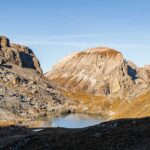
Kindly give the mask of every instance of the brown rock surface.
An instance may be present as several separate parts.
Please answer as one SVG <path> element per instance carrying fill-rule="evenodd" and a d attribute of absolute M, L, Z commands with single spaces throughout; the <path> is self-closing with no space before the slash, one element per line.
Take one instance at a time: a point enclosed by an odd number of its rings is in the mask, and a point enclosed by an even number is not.
<path fill-rule="evenodd" d="M 49 78 L 49 79 L 57 84 L 64 89 L 73 92 L 81 92 L 86 93 L 97 96 L 106 96 L 112 98 L 118 97 L 121 99 L 132 99 L 150 90 L 150 80 L 149 71 L 145 68 L 140 68 L 131 62 L 130 61 L 126 61 L 121 53 L 115 50 L 108 48 L 100 47 L 98 48 L 90 49 L 77 53 L 65 58 L 53 67 L 52 71 L 48 72 L 45 76 Z"/>
<path fill-rule="evenodd" d="M 33 69 L 37 71 L 41 74 L 42 74 L 42 70 L 40 66 L 40 64 L 38 60 L 30 48 L 16 44 L 9 43 L 9 39 L 5 37 L 1 36 L 0 39 L 0 56 L 1 60 L 3 57 L 4 61 L 5 61 L 16 64 L 17 65 L 24 68 L 29 68 Z"/>
<path fill-rule="evenodd" d="M 70 97 L 71 100 L 76 103 L 76 112 L 93 113 L 98 113 L 109 118 L 130 118 L 139 117 L 150 116 L 150 93 L 149 95 L 150 87 L 150 69 L 149 65 L 144 66 L 146 67 L 141 68 L 135 65 L 133 62 L 125 60 L 122 54 L 115 50 L 109 48 L 99 47 L 100 48 L 89 49 L 69 56 L 65 58 L 53 67 L 52 71 L 48 72 L 45 76 L 58 85 L 66 96 Z"/>
<path fill-rule="evenodd" d="M 44 77 L 38 60 L 34 54 L 32 50 L 27 47 L 16 44 L 9 43 L 7 38 L 0 37 L 1 46 L 0 51 L 0 121 L 7 121 L 24 119 L 29 118 L 33 118 L 53 113 L 60 113 L 69 109 L 66 107 L 68 103 L 66 98 L 58 91 L 55 85 L 50 82 Z"/>

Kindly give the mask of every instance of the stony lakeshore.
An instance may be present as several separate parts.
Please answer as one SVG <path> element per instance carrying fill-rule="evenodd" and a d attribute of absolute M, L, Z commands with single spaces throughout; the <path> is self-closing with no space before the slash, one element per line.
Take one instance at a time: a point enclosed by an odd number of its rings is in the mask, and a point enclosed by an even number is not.
<path fill-rule="evenodd" d="M 106 122 L 95 126 L 79 129 L 52 128 L 47 128 L 31 129 L 23 127 L 12 126 L 8 127 L 0 127 L 0 149 L 3 150 L 71 150 L 69 149 L 76 150 L 150 150 L 150 118 L 146 118 L 136 119 L 124 119 Z"/>

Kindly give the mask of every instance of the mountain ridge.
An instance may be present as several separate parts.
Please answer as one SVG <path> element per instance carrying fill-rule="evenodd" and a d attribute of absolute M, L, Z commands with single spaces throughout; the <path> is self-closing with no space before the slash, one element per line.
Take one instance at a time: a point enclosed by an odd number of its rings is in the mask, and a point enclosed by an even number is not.
<path fill-rule="evenodd" d="M 73 92 L 82 92 L 98 96 L 103 95 L 103 96 L 112 95 L 112 98 L 115 94 L 117 97 L 121 94 L 120 98 L 126 96 L 128 99 L 136 97 L 131 95 L 128 90 L 130 87 L 133 91 L 133 88 L 137 89 L 136 94 L 138 95 L 142 94 L 141 90 L 137 86 L 145 86 L 145 90 L 144 87 L 141 89 L 145 91 L 147 85 L 148 92 L 149 88 L 149 67 L 145 68 L 138 68 L 135 64 L 125 60 L 121 52 L 109 48 L 97 47 L 99 48 L 88 49 L 72 55 L 65 58 L 53 67 L 52 71 L 45 74 L 45 76 L 55 83 L 59 85 L 60 87 L 64 88 Z M 121 93 L 128 91 L 127 95 L 123 95 Z"/>
<path fill-rule="evenodd" d="M 68 56 L 55 65 L 51 71 L 45 75 L 51 81 L 55 83 L 63 91 L 64 95 L 68 96 L 71 100 L 77 104 L 76 112 L 83 113 L 98 113 L 103 116 L 110 119 L 125 118 L 144 117 L 150 115 L 149 106 L 150 79 L 150 69 L 149 64 L 143 67 L 139 67 L 131 61 L 127 61 L 120 52 L 117 51 L 110 48 L 93 48 L 95 49 L 90 49 Z M 111 54 L 113 50 L 113 55 Z M 105 52 L 104 56 L 102 54 Z"/>

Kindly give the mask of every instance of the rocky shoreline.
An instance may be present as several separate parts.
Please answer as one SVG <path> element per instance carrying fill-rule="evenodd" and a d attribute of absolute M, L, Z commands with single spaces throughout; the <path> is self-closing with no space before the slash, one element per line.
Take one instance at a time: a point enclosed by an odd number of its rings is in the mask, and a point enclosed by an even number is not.
<path fill-rule="evenodd" d="M 146 118 L 134 119 L 123 119 L 106 122 L 90 127 L 79 129 L 52 128 L 28 128 L 16 126 L 0 127 L 0 150 L 71 150 L 69 149 L 76 150 L 150 150 L 150 117 Z"/>

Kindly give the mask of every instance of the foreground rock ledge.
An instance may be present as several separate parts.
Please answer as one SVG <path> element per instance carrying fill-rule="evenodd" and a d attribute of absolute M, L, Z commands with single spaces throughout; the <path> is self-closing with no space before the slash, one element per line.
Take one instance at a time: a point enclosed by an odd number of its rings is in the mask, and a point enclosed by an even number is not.
<path fill-rule="evenodd" d="M 22 127 L 17 127 L 13 126 L 0 128 L 0 149 L 5 150 L 31 150 L 35 149 L 46 150 L 150 150 L 150 117 L 145 118 L 137 119 L 124 119 L 106 122 L 98 125 L 86 128 L 80 129 L 76 129 L 54 128 L 46 128 L 41 130 L 29 129 Z"/>

